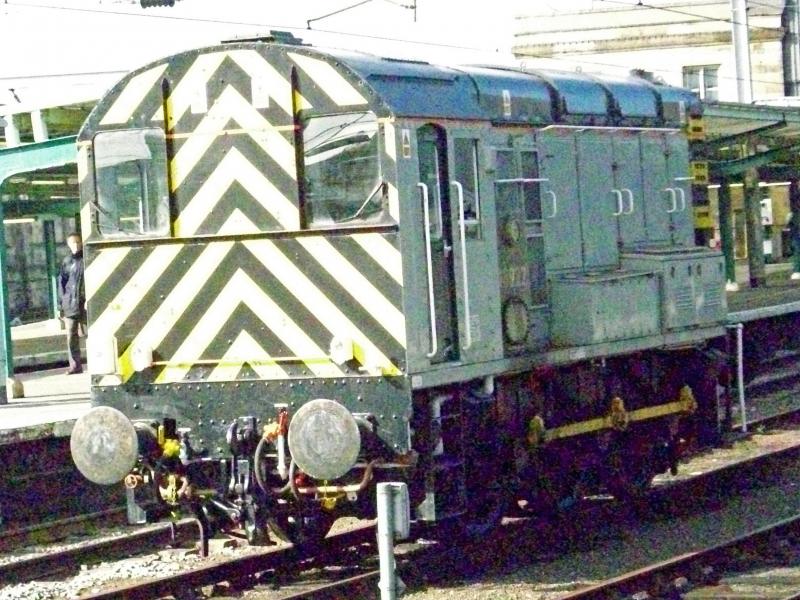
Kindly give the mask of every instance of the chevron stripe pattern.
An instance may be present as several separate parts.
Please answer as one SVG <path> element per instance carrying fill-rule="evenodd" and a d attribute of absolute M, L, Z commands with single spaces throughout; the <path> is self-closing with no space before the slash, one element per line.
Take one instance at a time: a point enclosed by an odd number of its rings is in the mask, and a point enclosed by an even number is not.
<path fill-rule="evenodd" d="M 406 345 L 402 296 L 404 280 L 396 226 L 369 231 L 341 230 L 327 234 L 301 230 L 295 146 L 295 109 L 328 112 L 368 109 L 364 90 L 324 59 L 275 47 L 257 49 L 240 45 L 180 56 L 132 75 L 99 105 L 96 129 L 164 127 L 167 134 L 170 190 L 174 205 L 171 241 L 87 245 L 86 282 L 91 336 L 115 337 L 122 380 L 156 384 L 184 381 L 225 381 L 252 377 L 278 379 L 401 374 Z M 333 338 L 351 341 L 359 370 L 333 363 L 328 350 Z M 153 351 L 154 367 L 138 373 L 132 366 L 136 347 Z M 390 126 L 383 133 L 383 165 L 394 168 L 394 131 Z M 396 188 L 389 188 L 389 212 L 397 222 L 399 207 Z M 291 71 L 300 85 L 293 92 Z"/>

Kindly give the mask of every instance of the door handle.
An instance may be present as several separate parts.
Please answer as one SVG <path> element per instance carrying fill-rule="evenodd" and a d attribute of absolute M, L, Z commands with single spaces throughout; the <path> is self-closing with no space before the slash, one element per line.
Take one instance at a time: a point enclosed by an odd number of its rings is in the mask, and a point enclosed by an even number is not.
<path fill-rule="evenodd" d="M 552 190 L 547 190 L 546 193 L 551 196 L 552 200 L 551 207 L 552 205 L 552 213 L 544 218 L 551 219 L 555 218 L 558 213 L 558 208 L 557 197 L 556 193 Z"/>
<path fill-rule="evenodd" d="M 685 190 L 681 187 L 676 188 L 676 189 L 680 197 L 681 211 L 685 211 L 687 207 L 686 196 Z"/>
<path fill-rule="evenodd" d="M 615 189 L 610 190 L 615 196 L 617 200 L 617 211 L 613 213 L 613 216 L 618 216 L 622 215 L 624 211 L 623 202 L 623 195 L 621 190 Z"/>
<path fill-rule="evenodd" d="M 675 212 L 678 210 L 677 191 L 673 188 L 665 188 L 664 192 L 665 191 L 670 194 L 671 204 L 671 208 L 665 212 L 670 214 Z"/>
<path fill-rule="evenodd" d="M 634 210 L 634 196 L 632 190 L 627 188 L 623 188 L 622 192 L 627 194 L 629 199 L 629 205 L 628 210 L 623 214 L 629 215 L 633 214 Z"/>

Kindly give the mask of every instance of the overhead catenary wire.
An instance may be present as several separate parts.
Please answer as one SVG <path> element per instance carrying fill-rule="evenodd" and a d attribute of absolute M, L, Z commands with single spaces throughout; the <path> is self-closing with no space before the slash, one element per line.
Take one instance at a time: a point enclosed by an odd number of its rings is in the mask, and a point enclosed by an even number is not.
<path fill-rule="evenodd" d="M 632 10 L 637 10 L 641 8 L 656 10 L 687 16 L 710 22 L 722 22 L 734 25 L 741 25 L 742 23 L 737 22 L 729 18 L 718 18 L 668 7 L 649 4 L 639 0 L 634 4 L 620 0 L 598 0 L 608 4 L 619 5 L 628 7 Z M 767 27 L 745 24 L 750 29 L 759 30 L 776 31 L 777 28 Z"/>
<path fill-rule="evenodd" d="M 55 10 L 88 14 L 95 14 L 137 18 L 156 19 L 197 23 L 257 27 L 287 30 L 301 33 L 308 30 L 296 26 L 284 24 L 273 24 L 262 22 L 180 16 L 172 15 L 124 12 L 92 8 L 69 7 L 45 4 L 17 3 L 12 0 L 6 0 L 6 5 L 11 6 L 44 10 Z M 486 53 L 498 53 L 480 47 L 415 40 L 369 34 L 346 32 L 328 29 L 313 29 L 314 33 L 336 35 L 345 37 L 428 47 L 449 50 L 459 50 Z M 552 56 L 537 54 L 531 52 L 517 51 L 516 56 L 564 62 L 618 69 L 632 68 L 624 65 L 580 58 L 572 56 Z M 616 0 L 599 0 L 605 2 L 627 5 L 635 11 L 638 6 Z M 781 81 L 773 81 L 753 79 L 753 82 L 771 85 L 780 85 Z M 663 69 L 647 69 L 654 73 L 674 74 L 675 70 Z M 732 77 L 718 76 L 721 81 L 736 80 Z M 4 77 L 0 79 L 14 79 L 27 78 L 26 75 L 16 77 Z M 60 76 L 81 75 L 85 73 L 62 73 Z M 719 21 L 720 19 L 708 18 L 708 20 Z"/>

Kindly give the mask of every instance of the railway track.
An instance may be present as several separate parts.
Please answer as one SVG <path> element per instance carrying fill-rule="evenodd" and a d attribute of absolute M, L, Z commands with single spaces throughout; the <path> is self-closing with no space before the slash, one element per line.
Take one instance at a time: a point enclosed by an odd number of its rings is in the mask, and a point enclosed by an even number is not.
<path fill-rule="evenodd" d="M 132 532 L 120 532 L 114 536 L 76 544 L 65 549 L 34 554 L 11 562 L 0 564 L 0 582 L 7 584 L 31 581 L 41 577 L 57 575 L 65 576 L 76 573 L 83 567 L 99 562 L 131 556 L 169 545 L 184 543 L 197 537 L 197 525 L 193 520 L 187 519 L 174 523 L 162 524 L 140 528 Z"/>
<path fill-rule="evenodd" d="M 212 558 L 213 565 L 203 565 L 189 573 L 138 584 L 126 597 L 153 597 L 190 586 L 210 585 L 225 580 L 256 582 L 281 581 L 281 598 L 304 597 L 328 598 L 358 596 L 374 592 L 379 575 L 368 557 L 363 564 L 339 569 L 338 579 L 324 578 L 320 581 L 287 584 L 282 574 L 297 571 L 297 564 L 308 566 L 315 561 L 306 549 L 267 548 L 268 549 L 234 559 L 222 561 Z M 467 546 L 456 549 L 439 544 L 416 545 L 408 543 L 398 559 L 399 568 L 410 585 L 435 580 L 440 573 L 453 571 L 441 568 L 442 564 L 452 565 L 452 552 L 463 553 L 470 568 L 467 578 L 498 565 L 481 565 L 481 555 L 503 554 L 505 548 L 517 546 L 525 557 L 511 556 L 506 558 L 512 562 L 528 560 L 546 560 L 554 553 L 565 552 L 563 530 L 556 532 L 544 525 L 534 523 L 528 518 L 511 522 L 498 537 L 497 550 L 486 551 L 488 541 L 484 540 L 475 552 Z M 766 457 L 759 457 L 672 485 L 660 485 L 649 497 L 646 510 L 655 515 L 679 511 L 688 504 L 716 503 L 720 494 L 708 490 L 724 490 L 729 493 L 758 478 L 759 473 L 772 470 L 777 462 L 795 460 L 800 454 L 800 448 L 790 448 Z M 100 542 L 59 555 L 22 561 L 14 567 L 0 567 L 0 584 L 30 581 L 49 573 L 69 574 L 97 561 L 130 554 L 133 546 L 138 544 L 140 553 L 175 541 L 175 532 L 162 527 L 157 532 L 143 533 L 123 540 Z M 58 540 L 69 532 L 94 528 L 94 524 L 122 518 L 124 514 L 120 508 L 99 512 L 85 522 L 79 517 L 64 518 L 53 527 L 41 524 L 24 527 L 0 527 L 0 550 L 7 550 L 29 540 Z M 39 473 L 59 473 L 57 443 L 56 451 L 43 454 Z M 543 552 L 541 547 L 519 542 L 522 536 L 530 536 L 532 526 L 539 541 L 549 540 L 549 550 Z M 793 419 L 791 410 L 765 418 L 763 425 L 782 423 Z M 194 526 L 189 522 L 184 539 L 196 537 Z M 115 592 L 99 592 L 98 598 L 119 597 L 119 589 Z M 38 482 L 43 478 L 28 475 L 14 481 Z M 587 510 L 602 513 L 605 505 L 599 502 Z M 580 521 L 599 522 L 607 517 L 589 517 Z M 24 518 L 34 520 L 38 514 L 31 510 Z M 789 375 L 784 381 L 794 384 L 797 379 Z M 325 550 L 316 560 L 321 561 L 331 550 Z M 375 538 L 371 528 L 365 538 Z M 763 389 L 775 390 L 772 382 Z M 569 528 L 569 523 L 555 526 Z M 77 508 L 76 502 L 66 504 Z M 789 374 L 791 367 L 782 370 Z"/>
<path fill-rule="evenodd" d="M 72 536 L 90 535 L 96 533 L 100 528 L 117 525 L 121 525 L 127 522 L 125 508 L 114 508 L 107 510 L 54 520 L 50 520 L 31 526 L 0 529 L 0 552 L 7 552 L 28 545 L 56 542 Z"/>
<path fill-rule="evenodd" d="M 208 563 L 173 575 L 149 580 L 120 583 L 86 596 L 82 596 L 82 600 L 110 600 L 124 597 L 129 600 L 158 598 L 165 596 L 180 596 L 188 590 L 224 582 L 244 582 L 248 585 L 258 582 L 275 583 L 300 569 L 308 568 L 325 557 L 337 556 L 340 563 L 343 555 L 363 545 L 373 547 L 375 542 L 374 525 L 369 524 L 328 536 L 319 546 L 306 548 L 289 545 L 268 548 L 243 556 L 225 559 L 209 559 Z M 309 594 L 314 587 L 312 583 L 302 594 Z"/>
<path fill-rule="evenodd" d="M 213 553 L 210 558 L 167 576 L 111 584 L 86 597 L 97 600 L 111 598 L 155 598 L 183 593 L 187 590 L 228 582 L 235 588 L 257 586 L 261 599 L 370 597 L 375 594 L 378 578 L 374 546 L 375 534 L 373 526 L 369 525 L 355 530 L 331 536 L 317 549 L 280 546 L 256 550 L 240 556 L 226 557 Z M 508 520 L 496 535 L 469 543 L 454 544 L 409 542 L 398 545 L 398 566 L 400 574 L 409 586 L 417 588 L 448 578 L 481 578 L 484 573 L 515 568 L 524 563 L 551 561 L 581 548 L 590 547 L 607 534 L 609 526 L 617 532 L 631 526 L 630 513 L 620 510 L 618 503 L 600 499 L 584 500 L 579 511 L 572 512 L 560 519 L 517 518 Z M 723 489 L 731 494 L 781 469 L 781 463 L 794 463 L 800 456 L 800 448 L 796 447 L 727 467 L 674 484 L 657 487 L 635 517 L 644 521 L 662 519 L 666 516 L 681 518 L 684 512 L 714 511 L 719 500 L 717 490 Z M 418 529 L 414 534 L 414 540 L 425 534 Z M 129 541 L 124 545 L 129 548 L 135 544 Z"/>
<path fill-rule="evenodd" d="M 752 570 L 757 557 L 774 564 L 777 557 L 784 557 L 787 563 L 797 563 L 800 546 L 800 515 L 763 527 L 721 544 L 717 544 L 639 569 L 564 596 L 559 600 L 605 600 L 625 598 L 669 598 L 677 600 L 691 589 L 704 587 L 718 583 L 723 574 L 740 571 L 743 567 Z M 718 589 L 717 596 L 708 594 L 707 598 L 726 597 L 725 593 Z M 789 593 L 783 599 L 800 598 L 799 593 Z M 746 555 L 749 564 L 743 565 L 741 558 Z"/>

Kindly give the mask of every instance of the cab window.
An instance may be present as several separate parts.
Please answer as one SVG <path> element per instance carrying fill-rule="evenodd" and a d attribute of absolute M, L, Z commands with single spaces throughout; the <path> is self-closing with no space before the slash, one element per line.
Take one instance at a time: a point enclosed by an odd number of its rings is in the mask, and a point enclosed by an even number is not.
<path fill-rule="evenodd" d="M 306 225 L 312 228 L 338 226 L 381 224 L 390 220 L 388 208 L 388 189 L 381 177 L 378 138 L 379 127 L 375 113 L 363 112 L 311 117 L 303 122 L 304 213 Z"/>
<path fill-rule="evenodd" d="M 167 178 L 167 161 L 165 135 L 162 129 L 121 130 L 97 133 L 93 143 L 96 190 L 96 201 L 94 205 L 97 211 L 99 232 L 104 237 L 137 236 L 163 236 L 169 234 L 169 198 Z"/>

